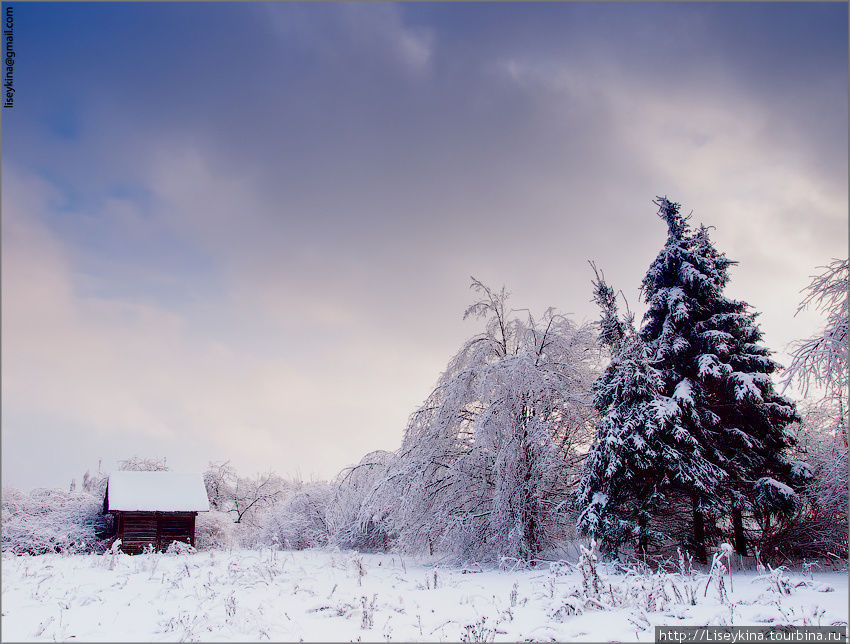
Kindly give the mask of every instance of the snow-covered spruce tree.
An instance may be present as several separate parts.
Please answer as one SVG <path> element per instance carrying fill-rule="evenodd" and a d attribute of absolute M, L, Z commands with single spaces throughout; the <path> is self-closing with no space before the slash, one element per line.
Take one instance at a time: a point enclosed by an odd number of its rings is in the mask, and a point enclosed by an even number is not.
<path fill-rule="evenodd" d="M 731 517 L 736 551 L 747 554 L 742 512 L 749 511 L 761 517 L 786 511 L 795 501 L 792 487 L 799 469 L 782 454 L 795 442 L 785 426 L 798 419 L 793 403 L 776 393 L 770 375 L 780 367 L 760 343 L 762 335 L 748 304 L 723 296 L 731 262 L 712 245 L 706 226 L 692 232 L 678 205 L 661 196 L 655 202 L 668 226 L 668 241 L 651 265 L 642 283 L 642 294 L 648 306 L 639 335 L 649 349 L 651 362 L 662 377 L 661 393 L 677 405 L 677 413 L 690 434 L 705 447 L 709 459 L 726 473 L 722 484 L 707 493 L 694 495 L 694 544 L 699 558 L 704 559 L 705 520 L 719 519 L 718 508 L 724 503 Z"/>
<path fill-rule="evenodd" d="M 611 361 L 593 386 L 594 404 L 601 416 L 596 436 L 587 458 L 576 497 L 580 511 L 578 530 L 598 539 L 607 550 L 615 553 L 628 542 L 634 541 L 638 552 L 645 553 L 649 546 L 670 537 L 654 527 L 651 520 L 668 505 L 671 491 L 713 499 L 713 491 L 724 474 L 706 458 L 704 446 L 690 433 L 678 402 L 661 394 L 662 384 L 661 374 L 651 365 L 647 347 L 635 331 L 631 318 L 619 319 L 614 290 L 607 285 L 594 266 L 594 299 L 600 308 L 599 341 L 611 354 Z"/>
<path fill-rule="evenodd" d="M 389 465 L 386 479 L 371 492 L 365 504 L 375 520 L 385 521 L 397 536 L 399 545 L 406 550 L 449 553 L 461 560 L 499 560 L 502 556 L 529 561 L 556 538 L 564 515 L 556 510 L 568 497 L 570 478 L 581 458 L 578 446 L 588 440 L 592 411 L 587 394 L 593 379 L 593 338 L 588 326 L 578 326 L 549 308 L 539 322 L 529 314 L 520 318 L 508 310 L 505 288 L 496 293 L 474 278 L 471 287 L 483 296 L 464 315 L 486 318 L 485 331 L 464 343 L 421 408 L 412 414 L 399 452 Z"/>

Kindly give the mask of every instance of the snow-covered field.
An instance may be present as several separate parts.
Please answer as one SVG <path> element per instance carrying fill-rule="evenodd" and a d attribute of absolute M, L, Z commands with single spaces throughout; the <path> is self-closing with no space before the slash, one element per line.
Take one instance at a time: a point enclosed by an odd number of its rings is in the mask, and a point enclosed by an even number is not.
<path fill-rule="evenodd" d="M 281 640 L 286 641 L 566 641 L 587 640 L 654 641 L 654 625 L 802 624 L 824 625 L 847 624 L 848 581 L 846 573 L 809 571 L 762 576 L 752 571 L 712 578 L 705 574 L 632 574 L 600 566 L 597 591 L 590 576 L 568 563 L 544 564 L 533 570 L 461 569 L 385 554 L 358 554 L 353 552 L 248 550 L 244 551 L 211 551 L 189 554 L 8 556 L 2 558 L 2 640 L 9 641 L 35 640 L 132 641 L 168 640 L 235 641 Z"/>

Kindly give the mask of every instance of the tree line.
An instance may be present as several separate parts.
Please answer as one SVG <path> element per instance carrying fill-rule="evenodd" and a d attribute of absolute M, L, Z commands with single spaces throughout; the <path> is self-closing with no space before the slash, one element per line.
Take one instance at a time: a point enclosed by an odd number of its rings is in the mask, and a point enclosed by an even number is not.
<path fill-rule="evenodd" d="M 827 320 L 820 333 L 794 344 L 791 364 L 783 370 L 765 345 L 753 307 L 725 295 L 733 262 L 717 249 L 706 226 L 693 227 L 679 204 L 660 196 L 654 201 L 668 238 L 639 284 L 647 311 L 639 323 L 593 262 L 587 290 L 600 311 L 594 324 L 579 324 L 550 307 L 539 316 L 510 306 L 510 293 L 471 279 L 475 298 L 463 317 L 478 321 L 480 331 L 461 345 L 420 407 L 408 418 L 401 447 L 395 452 L 373 452 L 329 482 L 288 480 L 272 473 L 240 477 L 228 462 L 211 463 L 204 477 L 213 512 L 198 517 L 198 542 L 211 547 L 270 545 L 285 548 L 327 546 L 444 554 L 463 561 L 528 562 L 565 553 L 565 548 L 583 538 L 596 540 L 610 556 L 664 557 L 683 549 L 705 563 L 709 549 L 729 541 L 738 553 L 766 560 L 847 556 L 847 259 L 833 260 L 809 285 L 798 310 L 817 307 Z M 4 548 L 9 531 L 8 517 L 28 517 L 23 496 L 3 493 Z M 132 458 L 120 464 L 121 469 L 165 469 L 165 460 Z M 106 477 L 85 473 L 82 493 L 101 496 Z M 799 406 L 783 394 L 793 384 L 808 397 Z"/>

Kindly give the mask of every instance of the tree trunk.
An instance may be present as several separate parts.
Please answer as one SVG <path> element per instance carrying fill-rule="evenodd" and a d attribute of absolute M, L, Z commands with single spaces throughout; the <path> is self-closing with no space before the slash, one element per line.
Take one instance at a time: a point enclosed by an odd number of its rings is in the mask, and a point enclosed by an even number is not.
<path fill-rule="evenodd" d="M 747 545 L 746 538 L 744 533 L 742 516 L 739 508 L 732 507 L 732 519 L 734 538 L 735 549 L 737 553 L 742 556 L 747 556 Z"/>
<path fill-rule="evenodd" d="M 648 542 L 646 533 L 647 527 L 647 519 L 645 515 L 641 514 L 638 519 L 639 532 L 638 543 L 638 552 L 645 557 L 648 546 Z"/>
<path fill-rule="evenodd" d="M 694 547 L 696 559 L 703 565 L 707 564 L 707 556 L 705 544 L 705 521 L 704 516 L 698 508 L 698 500 L 695 496 L 693 500 L 694 514 Z"/>
<path fill-rule="evenodd" d="M 521 493 L 521 506 L 519 510 L 523 527 L 523 538 L 529 561 L 533 559 L 539 551 L 540 547 L 538 531 L 535 514 L 536 509 L 532 492 L 532 457 L 530 450 L 527 426 L 528 420 L 533 412 L 523 403 L 521 414 L 521 445 L 523 461 L 522 466 L 524 470 L 523 475 L 523 487 Z"/>
<path fill-rule="evenodd" d="M 538 527 L 535 518 L 534 499 L 532 495 L 531 484 L 531 467 L 526 464 L 526 472 L 524 478 L 524 483 L 521 495 L 521 500 L 522 506 L 519 510 L 521 514 L 521 519 L 523 526 L 523 538 L 527 551 L 529 560 L 533 559 L 540 549 L 539 538 L 537 531 Z"/>

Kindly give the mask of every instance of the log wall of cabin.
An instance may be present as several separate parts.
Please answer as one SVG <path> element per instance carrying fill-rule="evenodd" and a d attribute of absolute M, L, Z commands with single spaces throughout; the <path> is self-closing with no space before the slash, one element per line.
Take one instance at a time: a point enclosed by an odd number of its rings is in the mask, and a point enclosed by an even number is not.
<path fill-rule="evenodd" d="M 165 550 L 172 541 L 180 541 L 193 545 L 195 541 L 195 521 L 196 513 L 146 512 L 116 512 L 117 526 L 116 536 L 122 540 L 121 550 L 127 553 L 134 554 L 142 553 L 146 546 L 151 545 L 157 550 Z"/>

